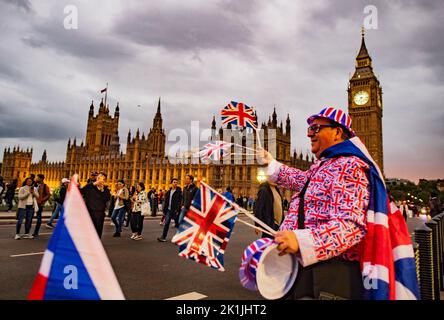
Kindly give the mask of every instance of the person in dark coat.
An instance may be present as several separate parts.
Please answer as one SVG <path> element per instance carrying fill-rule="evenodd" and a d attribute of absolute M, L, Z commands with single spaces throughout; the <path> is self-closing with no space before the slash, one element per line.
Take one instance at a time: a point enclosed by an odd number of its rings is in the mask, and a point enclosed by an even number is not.
<path fill-rule="evenodd" d="M 152 207 L 151 216 L 157 216 L 157 213 L 159 205 L 160 198 L 158 193 L 155 190 L 151 197 L 152 201 Z"/>
<path fill-rule="evenodd" d="M 284 217 L 283 210 L 282 198 L 278 189 L 275 184 L 269 182 L 265 182 L 260 185 L 256 201 L 253 208 L 253 212 L 255 216 L 269 226 L 274 230 L 278 231 Z M 275 238 L 265 233 L 262 233 L 262 237 Z M 259 235 L 260 231 L 256 229 L 256 234 Z"/>
<path fill-rule="evenodd" d="M 90 215 L 95 228 L 100 239 L 103 231 L 103 225 L 104 223 L 106 206 L 111 197 L 110 189 L 105 185 L 107 177 L 105 173 L 101 173 L 97 176 L 97 180 L 95 182 L 89 183 L 80 190 L 82 194 L 87 208 Z"/>
<path fill-rule="evenodd" d="M 5 200 L 8 206 L 8 212 L 10 212 L 12 210 L 13 206 L 13 201 L 15 194 L 15 190 L 17 189 L 18 183 L 18 179 L 14 179 L 11 183 L 6 186 L 7 188 L 6 192 L 5 193 Z"/>
<path fill-rule="evenodd" d="M 429 204 L 430 210 L 430 214 L 432 218 L 437 215 L 441 213 L 442 209 L 442 204 L 437 192 L 436 191 L 432 191 L 430 197 Z"/>
<path fill-rule="evenodd" d="M 180 211 L 182 200 L 182 193 L 181 189 L 178 185 L 178 179 L 174 177 L 171 181 L 172 186 L 166 193 L 164 198 L 165 198 L 163 209 L 166 215 L 166 218 L 162 236 L 156 239 L 160 242 L 166 242 L 166 238 L 168 233 L 170 223 L 173 218 L 177 227 L 179 225 L 178 220 L 178 216 Z"/>
<path fill-rule="evenodd" d="M 180 225 L 184 217 L 188 211 L 190 207 L 196 193 L 198 189 L 194 183 L 194 178 L 192 175 L 188 174 L 185 177 L 185 186 L 183 192 L 183 198 L 180 216 L 179 219 L 179 225 Z"/>

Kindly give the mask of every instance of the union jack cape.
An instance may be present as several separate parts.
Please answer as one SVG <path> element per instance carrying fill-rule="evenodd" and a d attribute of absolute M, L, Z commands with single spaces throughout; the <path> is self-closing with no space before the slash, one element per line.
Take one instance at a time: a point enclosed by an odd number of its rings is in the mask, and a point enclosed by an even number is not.
<path fill-rule="evenodd" d="M 374 300 L 414 300 L 419 299 L 419 293 L 414 253 L 412 244 L 406 223 L 401 213 L 394 203 L 390 203 L 383 177 L 379 168 L 370 155 L 364 144 L 357 136 L 327 149 L 322 153 L 320 157 L 332 158 L 342 156 L 356 156 L 368 163 L 371 167 L 368 175 L 370 184 L 370 200 L 367 215 L 367 233 L 363 241 L 363 251 L 361 259 L 361 268 L 365 290 L 363 298 Z"/>
<path fill-rule="evenodd" d="M 204 183 L 200 181 L 200 187 L 196 194 L 190 207 L 179 227 L 178 231 L 171 241 L 179 246 L 179 256 L 189 259 L 221 271 L 225 271 L 223 256 L 236 221 L 238 212 L 234 207 L 227 199 Z"/>
<path fill-rule="evenodd" d="M 257 129 L 258 125 L 257 124 L 257 120 L 256 116 L 252 107 L 250 107 L 243 103 L 231 101 L 231 102 L 221 110 L 222 124 L 229 124 L 236 125 L 242 127 Z"/>

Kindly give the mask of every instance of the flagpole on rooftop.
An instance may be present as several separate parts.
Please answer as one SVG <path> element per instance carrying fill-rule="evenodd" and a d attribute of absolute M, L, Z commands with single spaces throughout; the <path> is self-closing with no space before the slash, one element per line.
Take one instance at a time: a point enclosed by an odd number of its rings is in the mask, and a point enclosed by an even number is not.
<path fill-rule="evenodd" d="M 106 85 L 105 98 L 105 108 L 107 105 L 107 100 L 108 86 L 108 81 Z"/>

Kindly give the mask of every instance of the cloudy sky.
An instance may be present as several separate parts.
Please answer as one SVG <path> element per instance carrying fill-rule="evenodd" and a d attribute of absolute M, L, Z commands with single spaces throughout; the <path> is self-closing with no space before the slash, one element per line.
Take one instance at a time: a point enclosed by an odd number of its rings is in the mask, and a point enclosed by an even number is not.
<path fill-rule="evenodd" d="M 257 108 L 259 121 L 265 121 L 276 105 L 279 120 L 289 113 L 292 121 L 292 148 L 305 153 L 309 149 L 305 119 L 328 104 L 347 108 L 347 84 L 361 40 L 360 29 L 367 15 L 363 9 L 370 4 L 377 8 L 378 28 L 366 31 L 366 43 L 383 89 L 384 115 L 383 119 L 385 170 L 387 176 L 416 180 L 420 178 L 444 178 L 444 109 L 442 96 L 444 92 L 444 46 L 442 41 L 444 8 L 444 1 L 370 1 L 304 1 L 214 0 L 165 1 L 99 0 L 90 1 L 36 0 L 0 0 L 0 160 L 5 146 L 34 147 L 33 161 L 37 161 L 47 148 L 49 161 L 65 161 L 67 138 L 76 136 L 78 141 L 85 138 L 87 114 L 92 99 L 98 107 L 101 96 L 99 91 L 109 82 L 108 100 L 113 111 L 118 100 L 121 106 L 120 137 L 124 153 L 128 129 L 148 131 L 152 123 L 158 97 L 162 96 L 162 113 L 167 133 L 176 128 L 189 129 L 192 120 L 200 121 L 201 130 L 210 126 L 213 115 L 230 100 L 242 101 Z M 78 9 L 78 29 L 67 30 L 64 26 L 65 7 L 72 4 Z"/>

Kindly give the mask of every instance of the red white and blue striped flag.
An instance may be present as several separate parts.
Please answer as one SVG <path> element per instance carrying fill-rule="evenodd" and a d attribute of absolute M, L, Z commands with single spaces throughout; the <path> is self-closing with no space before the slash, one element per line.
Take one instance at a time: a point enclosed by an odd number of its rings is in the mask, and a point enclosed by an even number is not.
<path fill-rule="evenodd" d="M 195 196 L 189 210 L 181 223 L 178 231 L 171 241 L 179 246 L 179 256 L 189 259 L 221 271 L 225 271 L 224 266 L 224 253 L 236 221 L 238 212 L 231 203 L 221 195 L 204 183 L 200 181 L 200 187 Z"/>
<path fill-rule="evenodd" d="M 253 108 L 248 106 L 243 103 L 231 101 L 231 102 L 221 110 L 222 124 L 229 124 L 236 125 L 240 127 L 243 127 L 257 129 L 257 119 L 254 112 Z"/>
<path fill-rule="evenodd" d="M 105 251 L 94 227 L 77 185 L 75 176 L 70 183 L 59 220 L 47 247 L 38 273 L 28 296 L 28 300 L 123 300 L 124 296 Z"/>

